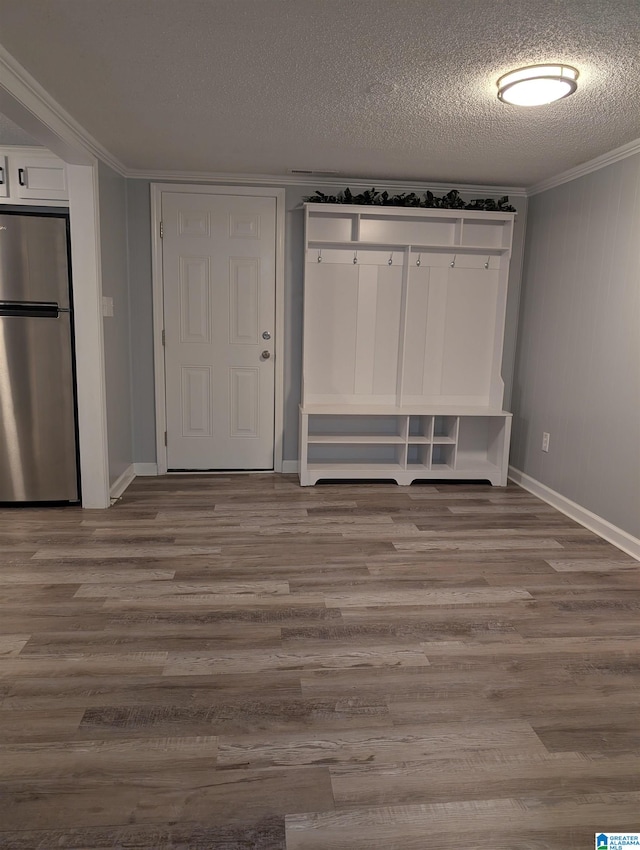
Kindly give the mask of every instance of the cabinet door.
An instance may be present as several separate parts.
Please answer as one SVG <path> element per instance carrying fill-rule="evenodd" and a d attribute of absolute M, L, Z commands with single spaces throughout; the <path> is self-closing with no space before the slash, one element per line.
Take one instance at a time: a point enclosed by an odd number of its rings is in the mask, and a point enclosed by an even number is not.
<path fill-rule="evenodd" d="M 0 156 L 0 197 L 4 198 L 8 196 L 8 183 L 7 160 L 6 156 Z"/>
<path fill-rule="evenodd" d="M 64 162 L 56 157 L 39 157 L 33 156 L 11 155 L 9 160 L 12 188 L 12 197 L 19 199 L 63 200 L 68 200 L 68 192 Z"/>

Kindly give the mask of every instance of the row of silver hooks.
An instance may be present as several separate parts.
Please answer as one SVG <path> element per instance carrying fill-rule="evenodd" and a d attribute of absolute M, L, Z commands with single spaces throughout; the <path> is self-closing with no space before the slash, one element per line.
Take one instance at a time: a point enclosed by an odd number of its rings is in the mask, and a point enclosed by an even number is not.
<path fill-rule="evenodd" d="M 455 268 L 457 257 L 455 254 L 449 264 L 450 268 Z M 322 250 L 319 248 L 317 258 L 317 263 L 322 263 Z M 358 252 L 354 250 L 353 265 L 358 264 Z M 487 257 L 483 267 L 487 270 L 489 269 L 490 257 Z M 388 261 L 389 266 L 393 266 L 393 256 L 394 252 L 391 252 Z M 418 254 L 416 262 L 417 267 L 421 267 L 421 254 Z"/>

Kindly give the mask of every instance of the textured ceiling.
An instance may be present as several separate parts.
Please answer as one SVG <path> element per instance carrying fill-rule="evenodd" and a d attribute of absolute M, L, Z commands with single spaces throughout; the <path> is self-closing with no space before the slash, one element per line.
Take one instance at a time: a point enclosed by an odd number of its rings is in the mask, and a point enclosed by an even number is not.
<path fill-rule="evenodd" d="M 640 0 L 0 0 L 0 42 L 85 129 L 129 169 L 270 174 L 285 174 L 293 169 L 332 170 L 349 177 L 529 186 L 640 137 Z M 580 69 L 579 90 L 572 98 L 542 107 L 521 110 L 498 102 L 494 80 L 511 68 L 544 61 L 564 61 Z"/>

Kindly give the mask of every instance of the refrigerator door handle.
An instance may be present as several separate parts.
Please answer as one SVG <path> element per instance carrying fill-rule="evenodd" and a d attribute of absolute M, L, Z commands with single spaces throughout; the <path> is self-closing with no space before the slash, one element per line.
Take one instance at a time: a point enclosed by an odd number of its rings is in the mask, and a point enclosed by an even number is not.
<path fill-rule="evenodd" d="M 45 318 L 58 318 L 60 311 L 57 304 L 41 303 L 37 304 L 9 303 L 0 304 L 0 317 L 22 317 Z"/>

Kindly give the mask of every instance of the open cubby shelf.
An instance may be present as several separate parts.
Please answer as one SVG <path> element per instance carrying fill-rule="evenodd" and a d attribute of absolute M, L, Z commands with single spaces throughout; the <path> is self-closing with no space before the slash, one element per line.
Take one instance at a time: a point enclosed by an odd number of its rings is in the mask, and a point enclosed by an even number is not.
<path fill-rule="evenodd" d="M 408 245 L 477 250 L 493 249 L 510 250 L 513 213 L 391 208 L 374 210 L 365 207 L 323 204 L 307 204 L 307 243 L 310 248 L 321 244 L 352 247 L 361 244 L 374 244 L 386 246 L 397 246 Z"/>
<path fill-rule="evenodd" d="M 301 456 L 305 461 L 300 468 L 301 484 L 309 485 L 323 479 L 340 478 L 393 478 L 400 484 L 408 484 L 414 480 L 432 478 L 485 479 L 498 486 L 506 484 L 506 468 L 512 414 L 505 411 L 453 416 L 424 415 L 388 416 L 388 428 L 400 432 L 392 436 L 380 429 L 377 434 L 363 433 L 370 424 L 367 414 L 324 414 L 307 410 L 301 406 Z M 448 432 L 450 436 L 435 435 L 436 424 Z M 417 436 L 410 432 L 417 427 L 424 429 L 424 436 Z M 358 434 L 358 420 L 362 421 Z M 325 430 L 330 423 L 331 431 Z"/>
<path fill-rule="evenodd" d="M 403 485 L 418 479 L 482 479 L 497 485 L 506 484 L 511 414 L 502 409 L 504 387 L 500 373 L 514 213 L 369 207 L 310 203 L 305 205 L 305 283 L 302 402 L 300 408 L 300 482 L 307 486 L 323 479 L 389 478 Z"/>

